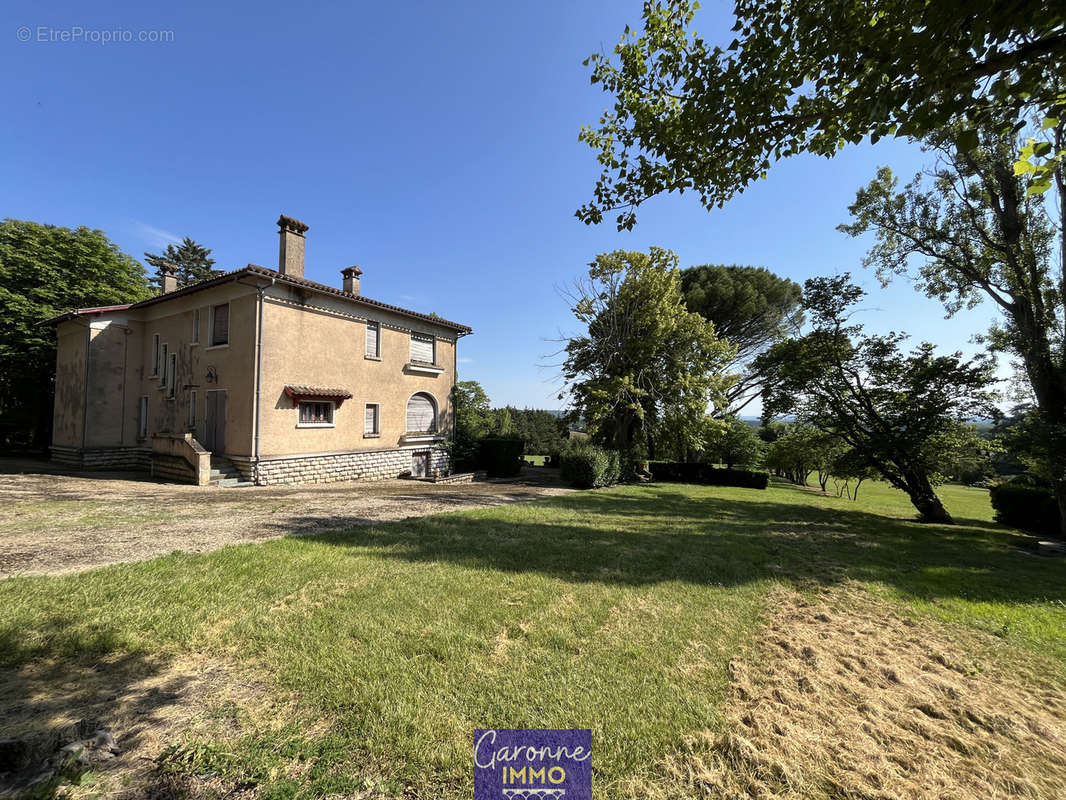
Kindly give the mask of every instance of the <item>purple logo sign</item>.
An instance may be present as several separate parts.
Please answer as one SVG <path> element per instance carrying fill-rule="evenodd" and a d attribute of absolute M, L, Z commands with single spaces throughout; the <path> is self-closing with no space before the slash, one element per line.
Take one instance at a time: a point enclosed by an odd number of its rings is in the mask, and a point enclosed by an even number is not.
<path fill-rule="evenodd" d="M 591 731 L 587 729 L 477 729 L 475 733 L 474 800 L 591 800 Z"/>

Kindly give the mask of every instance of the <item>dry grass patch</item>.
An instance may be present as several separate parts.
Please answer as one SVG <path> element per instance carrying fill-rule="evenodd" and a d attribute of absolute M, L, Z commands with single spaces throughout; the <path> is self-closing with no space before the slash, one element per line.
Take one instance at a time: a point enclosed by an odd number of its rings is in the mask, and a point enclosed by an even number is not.
<path fill-rule="evenodd" d="M 681 754 L 670 758 L 654 781 L 644 777 L 625 787 L 630 796 L 662 797 L 769 798 L 830 797 L 894 800 L 926 798 L 1059 798 L 1066 783 L 1066 694 L 1062 686 L 1046 678 L 1041 663 L 988 635 L 934 622 L 907 618 L 855 586 L 845 586 L 807 597 L 782 587 L 771 596 L 772 614 L 757 644 L 744 658 L 731 661 L 732 690 L 726 732 L 688 737 Z M 686 655 L 684 669 L 698 663 L 698 651 Z"/>
<path fill-rule="evenodd" d="M 271 702 L 264 683 L 241 676 L 230 664 L 196 654 L 162 664 L 135 657 L 109 657 L 89 666 L 40 661 L 0 673 L 0 705 L 4 710 L 2 737 L 24 741 L 30 749 L 25 767 L 18 774 L 8 774 L 0 790 L 0 797 L 18 796 L 35 777 L 39 777 L 62 747 L 104 729 L 114 737 L 116 752 L 95 748 L 86 755 L 91 767 L 84 780 L 68 772 L 59 780 L 63 796 L 129 798 L 202 798 L 241 795 L 240 788 L 212 778 L 201 780 L 167 774 L 158 768 L 161 755 L 196 738 L 209 737 L 217 741 L 234 740 L 251 728 L 270 725 L 281 709 Z"/>

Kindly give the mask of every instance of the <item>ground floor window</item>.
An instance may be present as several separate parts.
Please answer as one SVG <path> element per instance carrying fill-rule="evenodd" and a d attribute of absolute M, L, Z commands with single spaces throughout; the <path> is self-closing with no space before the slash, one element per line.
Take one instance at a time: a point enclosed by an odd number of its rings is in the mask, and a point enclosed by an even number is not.
<path fill-rule="evenodd" d="M 365 412 L 364 435 L 369 436 L 380 435 L 380 405 L 375 403 L 368 403 L 365 407 Z"/>
<path fill-rule="evenodd" d="M 299 406 L 299 426 L 332 426 L 334 422 L 334 403 L 330 401 L 300 401 Z"/>
<path fill-rule="evenodd" d="M 148 430 L 148 396 L 141 396 L 139 400 L 138 415 L 138 437 L 143 440 L 147 438 Z"/>

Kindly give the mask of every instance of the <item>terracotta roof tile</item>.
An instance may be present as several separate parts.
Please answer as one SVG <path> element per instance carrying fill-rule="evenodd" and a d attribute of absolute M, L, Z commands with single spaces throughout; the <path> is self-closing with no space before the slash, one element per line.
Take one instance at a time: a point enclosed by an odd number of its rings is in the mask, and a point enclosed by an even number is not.
<path fill-rule="evenodd" d="M 342 398 L 347 399 L 353 396 L 349 390 L 341 388 L 294 384 L 294 385 L 285 385 L 284 390 L 287 395 L 294 398 L 301 398 L 318 397 L 332 399 Z"/>

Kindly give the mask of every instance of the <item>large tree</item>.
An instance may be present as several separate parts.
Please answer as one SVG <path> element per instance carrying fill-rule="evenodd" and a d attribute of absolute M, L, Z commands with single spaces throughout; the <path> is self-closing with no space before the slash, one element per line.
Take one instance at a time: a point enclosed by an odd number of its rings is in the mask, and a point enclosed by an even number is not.
<path fill-rule="evenodd" d="M 840 228 L 855 237 L 872 231 L 877 239 L 866 260 L 885 282 L 895 273 L 913 278 L 917 289 L 944 302 L 949 313 L 991 298 L 1004 319 L 987 337 L 991 347 L 1013 355 L 1022 368 L 1037 410 L 1027 421 L 1031 452 L 1053 483 L 1066 535 L 1066 237 L 1066 166 L 1055 171 L 1056 192 L 1048 194 L 1030 191 L 1039 177 L 1013 167 L 1017 143 L 1012 134 L 1001 134 L 998 125 L 981 132 L 977 148 L 960 147 L 958 124 L 927 138 L 925 147 L 938 158 L 933 167 L 900 189 L 892 171 L 884 167 L 867 187 L 859 191 L 850 210 L 855 221 Z M 1066 146 L 1066 127 L 1058 126 L 1047 131 L 1060 150 Z"/>
<path fill-rule="evenodd" d="M 736 0 L 734 40 L 723 48 L 709 42 L 694 30 L 695 0 L 649 0 L 644 4 L 642 29 L 626 29 L 613 54 L 593 54 L 591 80 L 615 99 L 596 126 L 583 127 L 579 137 L 597 152 L 602 171 L 591 200 L 576 213 L 586 223 L 599 223 L 606 213 L 616 212 L 620 230 L 634 226 L 636 207 L 658 193 L 694 191 L 708 209 L 722 204 L 766 173 L 773 160 L 804 152 L 830 157 L 847 144 L 887 136 L 922 136 L 963 115 L 976 125 L 993 114 L 1019 120 L 1029 113 L 1066 119 L 1066 96 L 1053 84 L 1066 65 L 1066 29 L 1062 4 L 1040 0 L 880 0 L 875 3 L 849 3 L 836 0 Z"/>
<path fill-rule="evenodd" d="M 804 336 L 777 344 L 758 359 L 767 379 L 763 412 L 768 415 L 795 414 L 802 422 L 839 439 L 857 451 L 894 486 L 906 493 L 923 521 L 950 523 L 952 519 L 935 493 L 944 452 L 955 449 L 968 434 L 967 420 L 990 413 L 992 405 L 993 362 L 984 356 L 965 362 L 959 354 L 937 356 L 933 345 L 924 342 L 905 353 L 901 346 L 907 338 L 904 334 L 865 335 L 860 324 L 847 325 L 851 307 L 865 294 L 845 276 L 809 279 L 804 286 L 804 306 L 812 318 L 812 329 Z"/>
<path fill-rule="evenodd" d="M 801 307 L 802 289 L 798 284 L 761 267 L 730 265 L 704 265 L 684 269 L 681 274 L 682 289 L 687 307 L 712 322 L 719 337 L 726 339 L 737 351 L 727 371 L 736 375 L 736 381 L 726 392 L 726 404 L 728 412 L 736 414 L 757 397 L 761 381 L 758 372 L 752 369 L 752 360 L 776 341 L 798 332 L 803 320 Z"/>
<path fill-rule="evenodd" d="M 757 466 L 761 462 L 765 448 L 754 427 L 746 422 L 733 416 L 729 416 L 724 419 L 722 424 L 712 428 L 706 442 L 705 458 L 715 463 L 724 463 L 729 468 L 738 465 L 749 467 Z"/>
<path fill-rule="evenodd" d="M 188 237 L 184 237 L 180 245 L 168 244 L 166 250 L 158 254 L 144 252 L 146 263 L 156 268 L 157 275 L 154 281 L 157 285 L 162 285 L 162 270 L 165 265 L 172 264 L 178 268 L 177 279 L 178 289 L 211 277 L 215 260 L 210 257 L 212 250 L 204 247 Z"/>
<path fill-rule="evenodd" d="M 121 304 L 146 298 L 151 292 L 142 266 L 110 241 L 102 231 L 81 227 L 73 229 L 7 218 L 0 225 L 0 415 L 6 427 L 20 429 L 38 447 L 49 443 L 54 390 L 55 350 L 55 328 L 37 323 L 73 308 Z"/>
<path fill-rule="evenodd" d="M 599 255 L 590 265 L 588 279 L 575 285 L 571 296 L 573 312 L 587 331 L 566 341 L 563 371 L 572 405 L 587 422 L 589 433 L 601 442 L 628 454 L 639 444 L 645 444 L 654 458 L 654 432 L 661 421 L 669 416 L 684 424 L 702 425 L 709 403 L 722 401 L 722 393 L 728 386 L 722 371 L 732 358 L 734 350 L 716 335 L 713 324 L 685 307 L 675 253 L 655 246 L 648 253 L 620 251 Z"/>

